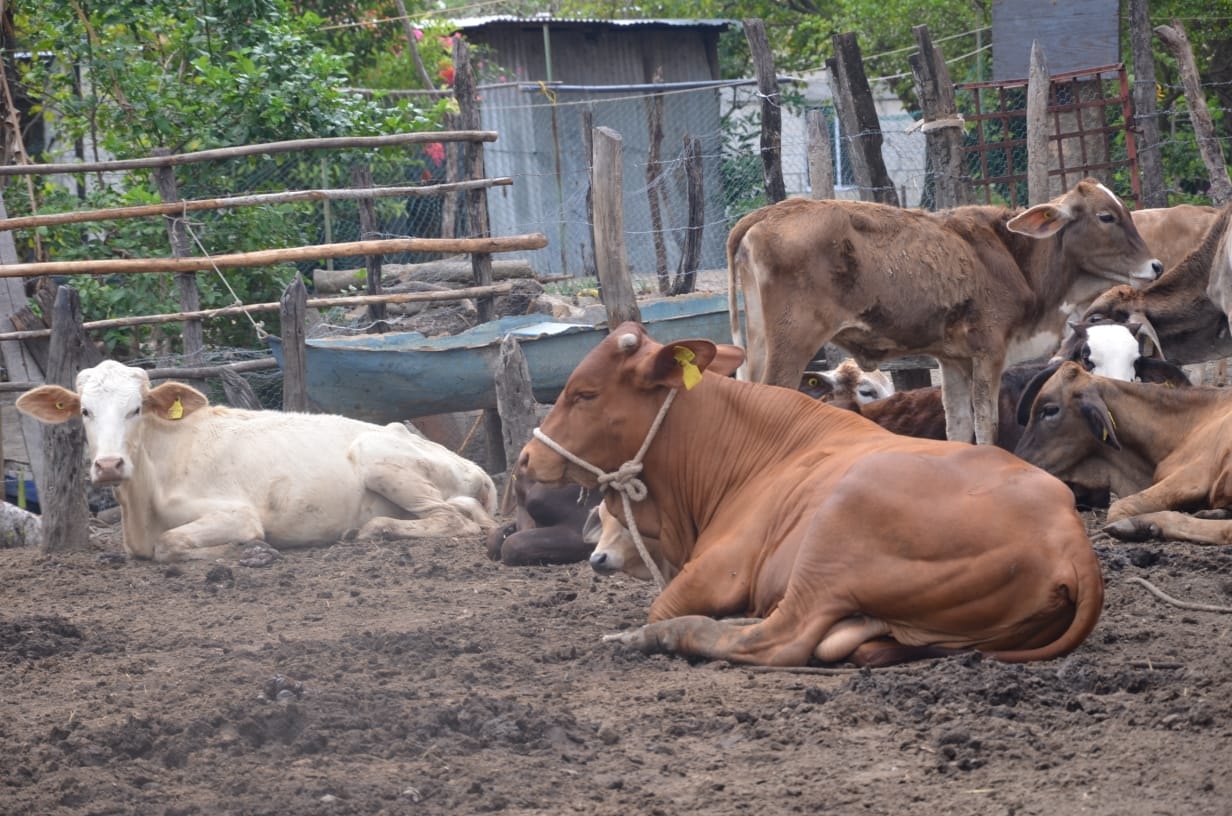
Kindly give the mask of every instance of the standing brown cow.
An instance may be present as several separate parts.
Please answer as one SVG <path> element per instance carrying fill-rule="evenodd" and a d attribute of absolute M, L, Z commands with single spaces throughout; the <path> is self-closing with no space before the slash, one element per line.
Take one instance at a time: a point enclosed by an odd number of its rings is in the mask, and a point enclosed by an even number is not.
<path fill-rule="evenodd" d="M 747 379 L 795 388 L 808 361 L 824 343 L 834 341 L 870 370 L 887 358 L 927 353 L 940 362 L 948 439 L 992 444 L 996 440 L 998 380 L 1006 364 L 1048 356 L 1060 345 L 1067 317 L 1077 317 L 1097 294 L 1115 284 L 1152 281 L 1163 269 L 1151 255 L 1119 198 L 1096 180 L 1088 178 L 1054 201 L 1017 212 L 994 206 L 970 206 L 937 213 L 852 201 L 790 199 L 752 212 L 734 225 L 727 243 L 732 334 L 739 345 L 742 337 L 736 296 L 742 290 L 747 327 Z"/>

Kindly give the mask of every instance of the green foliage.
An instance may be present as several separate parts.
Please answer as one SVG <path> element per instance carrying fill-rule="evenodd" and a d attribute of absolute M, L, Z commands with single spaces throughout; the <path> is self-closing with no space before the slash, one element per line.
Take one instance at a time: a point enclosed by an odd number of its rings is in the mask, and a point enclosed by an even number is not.
<path fill-rule="evenodd" d="M 366 99 L 348 91 L 348 55 L 322 48 L 324 20 L 311 11 L 295 14 L 287 0 L 202 0 L 189 4 L 158 0 L 118 0 L 89 7 L 61 0 L 33 0 L 22 4 L 15 17 L 19 40 L 32 52 L 55 56 L 18 65 L 24 89 L 62 140 L 95 145 L 101 152 L 85 159 L 141 157 L 160 147 L 179 152 L 298 138 L 367 135 L 439 128 L 447 101 L 418 105 Z M 284 205 L 199 213 L 189 221 L 194 254 L 220 254 L 299 245 L 319 239 L 320 211 L 312 205 Z M 180 166 L 175 171 L 180 198 L 195 199 L 273 190 L 314 188 L 322 185 L 322 155 L 286 154 Z M 39 236 L 45 251 L 58 260 L 169 255 L 166 226 L 158 219 L 130 219 L 107 223 L 47 228 Z M 119 279 L 78 278 L 86 320 L 179 311 L 178 293 L 169 275 L 129 275 Z M 62 188 L 50 184 L 39 191 L 39 212 L 157 203 L 159 197 L 148 174 L 129 173 L 118 179 L 89 176 L 89 193 L 77 201 Z M 202 306 L 230 305 L 234 300 L 222 276 L 243 302 L 276 302 L 295 269 L 281 267 L 198 274 Z M 207 343 L 253 346 L 257 344 L 248 320 L 205 322 Z M 106 340 L 118 354 L 177 328 L 113 331 Z M 374 177 L 391 173 L 405 179 L 406 150 L 392 150 L 362 157 L 373 164 Z M 361 157 L 332 153 L 326 174 L 333 186 L 350 186 L 346 168 Z M 13 198 L 9 214 L 17 215 L 31 203 Z"/>

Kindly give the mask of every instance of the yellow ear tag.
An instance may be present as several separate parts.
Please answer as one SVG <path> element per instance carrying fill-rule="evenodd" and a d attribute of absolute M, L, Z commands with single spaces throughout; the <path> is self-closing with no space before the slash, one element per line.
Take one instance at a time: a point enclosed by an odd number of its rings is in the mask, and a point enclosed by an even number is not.
<path fill-rule="evenodd" d="M 700 382 L 702 378 L 701 371 L 693 362 L 695 355 L 688 347 L 679 346 L 674 348 L 674 359 L 683 370 L 683 382 L 686 390 L 690 390 Z"/>
<path fill-rule="evenodd" d="M 178 396 L 167 411 L 167 418 L 171 420 L 178 420 L 182 418 L 184 411 L 181 400 Z"/>
<path fill-rule="evenodd" d="M 54 404 L 56 409 L 61 411 L 65 409 L 65 405 L 62 401 L 58 401 Z"/>

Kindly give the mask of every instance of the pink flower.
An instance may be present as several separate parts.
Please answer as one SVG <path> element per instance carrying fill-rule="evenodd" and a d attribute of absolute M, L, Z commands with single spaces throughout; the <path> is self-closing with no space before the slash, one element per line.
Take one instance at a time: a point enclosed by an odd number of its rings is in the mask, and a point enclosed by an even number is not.
<path fill-rule="evenodd" d="M 414 29 L 412 33 L 414 38 L 418 42 L 423 40 L 424 34 L 423 30 L 418 29 Z"/>

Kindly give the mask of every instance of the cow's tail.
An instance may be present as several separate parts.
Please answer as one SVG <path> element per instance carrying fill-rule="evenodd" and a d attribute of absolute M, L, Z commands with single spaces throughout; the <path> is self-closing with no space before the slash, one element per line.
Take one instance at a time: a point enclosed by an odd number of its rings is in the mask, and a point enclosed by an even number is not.
<path fill-rule="evenodd" d="M 726 246 L 727 254 L 728 290 L 730 329 L 733 343 L 738 346 L 747 350 L 744 331 L 740 318 L 739 296 L 741 289 L 740 274 L 737 263 L 737 259 L 743 239 L 751 227 L 764 219 L 767 208 L 762 208 L 746 215 L 738 221 L 729 233 Z M 746 310 L 745 324 L 759 317 Z M 741 372 L 745 372 L 748 366 L 747 360 L 740 368 Z M 738 374 L 741 379 L 747 378 Z"/>
<path fill-rule="evenodd" d="M 1004 662 L 1014 663 L 1047 660 L 1067 654 L 1077 648 L 1093 630 L 1103 609 L 1104 587 L 1102 575 L 1097 562 L 1086 568 L 1078 571 L 1074 589 L 1076 604 L 1074 615 L 1069 627 L 1054 642 L 1035 649 L 998 651 L 988 652 L 988 656 Z"/>

